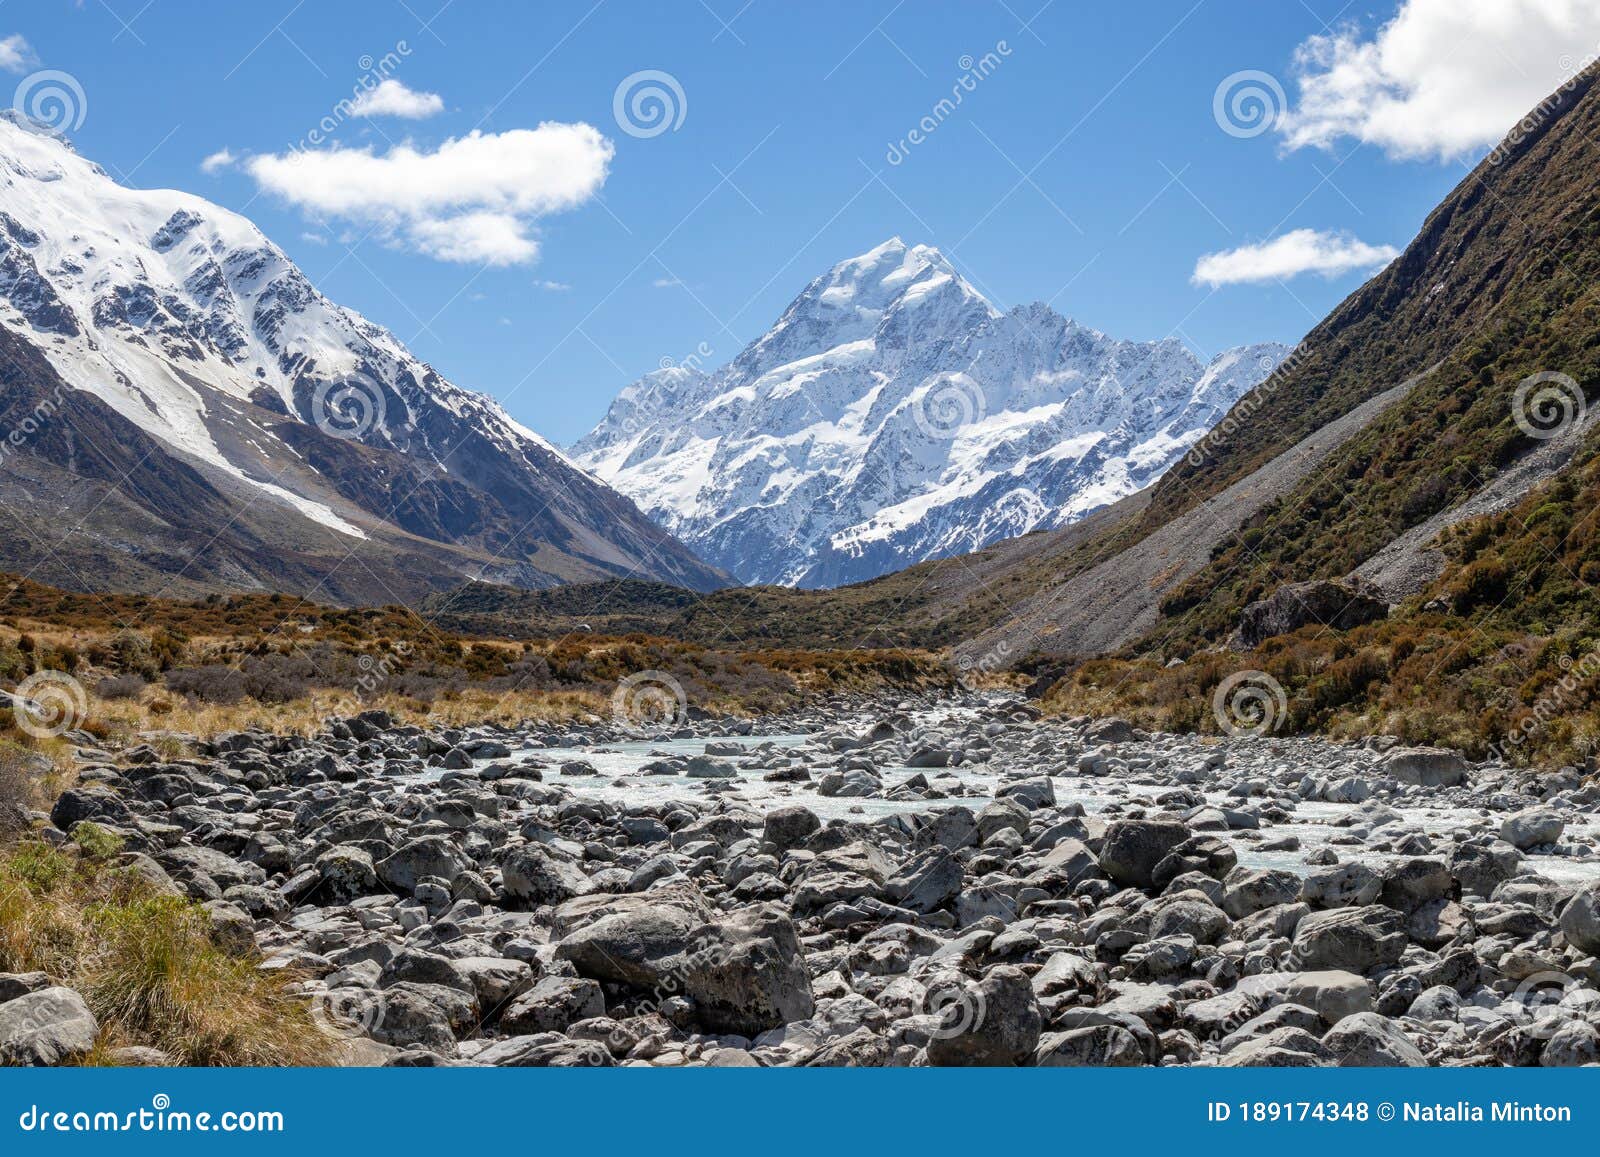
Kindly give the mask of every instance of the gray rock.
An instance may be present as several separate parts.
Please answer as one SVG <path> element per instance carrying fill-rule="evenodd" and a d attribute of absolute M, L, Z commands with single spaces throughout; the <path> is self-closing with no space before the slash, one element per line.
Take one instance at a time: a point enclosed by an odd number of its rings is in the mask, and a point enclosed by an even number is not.
<path fill-rule="evenodd" d="M 1299 923 L 1293 944 L 1293 952 L 1301 968 L 1309 970 L 1336 970 L 1365 973 L 1374 968 L 1398 963 L 1407 943 L 1401 915 L 1386 908 L 1370 906 L 1363 908 L 1344 908 L 1310 914 Z"/>
<path fill-rule="evenodd" d="M 963 869 L 959 860 L 943 847 L 937 845 L 921 852 L 900 867 L 886 882 L 885 893 L 889 900 L 915 912 L 927 914 L 945 907 L 960 893 L 963 881 Z"/>
<path fill-rule="evenodd" d="M 1143 820 L 1116 820 L 1109 825 L 1099 855 L 1100 865 L 1110 878 L 1122 884 L 1149 889 L 1153 885 L 1153 871 L 1165 857 L 1189 837 L 1188 827 L 1178 822 Z"/>
<path fill-rule="evenodd" d="M 1038 1002 L 1028 977 L 1019 968 L 999 964 L 978 980 L 953 975 L 929 984 L 929 1009 L 941 1018 L 926 1048 L 929 1062 L 936 1065 L 975 1066 L 1004 1066 L 1020 1064 L 1038 1045 L 1043 1023 Z"/>
<path fill-rule="evenodd" d="M 584 978 L 549 976 L 541 979 L 530 989 L 520 995 L 505 1009 L 500 1018 L 500 1030 L 513 1036 L 562 1031 L 575 1022 L 605 1015 L 605 1001 L 599 982 Z"/>
<path fill-rule="evenodd" d="M 1580 889 L 1562 911 L 1559 927 L 1569 944 L 1587 955 L 1600 957 L 1600 882 L 1594 882 Z"/>
<path fill-rule="evenodd" d="M 1500 835 L 1503 840 L 1522 851 L 1542 845 L 1554 844 L 1561 836 L 1565 828 L 1565 822 L 1560 814 L 1548 808 L 1536 807 L 1517 812 L 1505 818 L 1501 824 Z"/>
<path fill-rule="evenodd" d="M 1135 1035 L 1120 1026 L 1107 1024 L 1083 1027 L 1045 1035 L 1040 1039 L 1034 1054 L 1034 1063 L 1040 1067 L 1136 1067 L 1145 1064 L 1145 1053 Z"/>
<path fill-rule="evenodd" d="M 1342 1067 L 1425 1067 L 1427 1062 L 1422 1052 L 1410 1038 L 1389 1020 L 1373 1012 L 1358 1012 L 1341 1019 L 1323 1038 L 1323 1045 L 1332 1054 L 1335 1064 Z"/>
<path fill-rule="evenodd" d="M 457 876 L 472 867 L 472 862 L 449 840 L 441 836 L 426 836 L 406 843 L 375 866 L 379 879 L 394 890 L 410 894 L 414 891 L 418 883 L 429 877 L 436 877 L 452 884 Z"/>
<path fill-rule="evenodd" d="M 529 906 L 557 904 L 595 891 L 595 885 L 579 867 L 546 851 L 540 845 L 528 844 L 507 853 L 502 864 L 502 876 L 505 896 L 510 901 Z"/>
<path fill-rule="evenodd" d="M 1286 1003 L 1313 1009 L 1329 1026 L 1354 1013 L 1371 1011 L 1373 1004 L 1373 993 L 1370 985 L 1363 977 L 1347 971 L 1330 970 L 1296 973 L 1282 991 L 1282 998 Z"/>
<path fill-rule="evenodd" d="M 1307 873 L 1302 886 L 1302 898 L 1313 907 L 1325 909 L 1362 906 L 1373 903 L 1377 899 L 1382 887 L 1382 879 L 1370 868 L 1358 861 L 1315 869 Z"/>
<path fill-rule="evenodd" d="M 1393 749 L 1380 760 L 1379 771 L 1382 776 L 1396 779 L 1406 784 L 1430 787 L 1445 787 L 1458 786 L 1467 780 L 1468 766 L 1461 754 L 1449 749 L 1429 747 L 1407 747 Z"/>
<path fill-rule="evenodd" d="M 72 989 L 54 986 L 33 991 L 0 1004 L 0 1066 L 56 1066 L 76 1061 L 92 1051 L 99 1034 L 98 1023 L 82 997 Z"/>

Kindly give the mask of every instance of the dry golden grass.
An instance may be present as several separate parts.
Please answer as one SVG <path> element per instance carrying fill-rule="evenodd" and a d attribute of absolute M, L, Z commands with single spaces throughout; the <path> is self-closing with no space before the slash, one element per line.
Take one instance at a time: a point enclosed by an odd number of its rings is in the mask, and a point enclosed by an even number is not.
<path fill-rule="evenodd" d="M 256 959 L 231 955 L 212 939 L 207 913 L 189 900 L 154 893 L 146 881 L 114 865 L 113 846 L 89 830 L 76 845 L 60 851 L 29 838 L 0 852 L 0 971 L 42 971 L 82 994 L 101 1024 L 101 1042 L 90 1062 L 108 1059 L 110 1049 L 127 1045 L 153 1046 L 181 1065 L 301 1065 L 327 1062 L 333 1041 L 318 1031 L 305 999 L 292 990 L 297 977 L 260 971 Z"/>

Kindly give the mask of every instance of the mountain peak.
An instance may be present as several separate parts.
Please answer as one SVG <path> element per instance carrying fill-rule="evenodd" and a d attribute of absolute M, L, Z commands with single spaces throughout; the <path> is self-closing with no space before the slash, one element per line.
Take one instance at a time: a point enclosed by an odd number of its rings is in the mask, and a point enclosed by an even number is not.
<path fill-rule="evenodd" d="M 895 238 L 841 262 L 806 286 L 768 332 L 715 373 L 669 380 L 657 372 L 622 391 L 601 424 L 572 449 L 576 459 L 641 503 L 658 522 L 746 581 L 818 586 L 858 581 L 919 561 L 983 547 L 1033 529 L 1063 525 L 1143 487 L 1183 453 L 1256 381 L 1254 359 L 1239 357 L 1207 368 L 1178 342 L 1121 342 L 1070 321 L 1040 303 L 1001 315 L 936 248 Z"/>

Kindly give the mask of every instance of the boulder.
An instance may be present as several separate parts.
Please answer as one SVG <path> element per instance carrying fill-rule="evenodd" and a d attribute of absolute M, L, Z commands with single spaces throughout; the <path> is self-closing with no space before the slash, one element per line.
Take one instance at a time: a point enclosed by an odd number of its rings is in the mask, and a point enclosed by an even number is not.
<path fill-rule="evenodd" d="M 1575 894 L 1561 914 L 1559 926 L 1568 943 L 1581 952 L 1590 956 L 1600 956 L 1600 882 L 1593 882 L 1582 888 Z"/>
<path fill-rule="evenodd" d="M 1293 944 L 1293 953 L 1300 967 L 1306 970 L 1338 970 L 1364 974 L 1374 968 L 1398 963 L 1407 943 L 1401 914 L 1378 905 L 1361 908 L 1343 908 L 1311 913 L 1299 922 Z"/>
<path fill-rule="evenodd" d="M 82 997 L 73 989 L 53 986 L 36 990 L 0 1004 L 0 1065 L 33 1067 L 62 1065 L 81 1059 L 94 1048 L 99 1032 L 98 1023 Z"/>
<path fill-rule="evenodd" d="M 1317 868 L 1307 873 L 1302 885 L 1302 898 L 1314 908 L 1328 909 L 1346 907 L 1357 907 L 1373 903 L 1382 889 L 1383 881 L 1372 869 L 1357 861 L 1325 867 Z"/>
<path fill-rule="evenodd" d="M 595 891 L 595 885 L 578 866 L 546 851 L 539 845 L 529 844 L 508 852 L 502 864 L 502 876 L 505 895 L 509 901 L 528 906 L 554 905 Z"/>
<path fill-rule="evenodd" d="M 406 843 L 375 865 L 379 880 L 397 891 L 410 894 L 423 879 L 435 877 L 452 884 L 458 875 L 472 868 L 472 862 L 448 839 L 442 836 L 425 836 Z"/>
<path fill-rule="evenodd" d="M 1426 1067 L 1426 1059 L 1414 1042 L 1391 1021 L 1373 1012 L 1357 1012 L 1343 1018 L 1323 1037 L 1323 1045 L 1332 1054 L 1335 1064 L 1341 1067 Z"/>
<path fill-rule="evenodd" d="M 1034 1064 L 1040 1067 L 1136 1067 L 1145 1064 L 1144 1051 L 1136 1037 L 1125 1028 L 1111 1023 L 1082 1027 L 1042 1036 L 1034 1053 Z"/>
<path fill-rule="evenodd" d="M 1536 807 L 1514 813 L 1503 820 L 1500 829 L 1500 838 L 1523 852 L 1541 845 L 1552 844 L 1559 840 L 1565 828 L 1565 821 L 1560 814 L 1548 808 Z"/>
<path fill-rule="evenodd" d="M 563 1031 L 574 1022 L 605 1015 L 604 997 L 599 983 L 591 979 L 554 976 L 541 978 L 533 987 L 516 998 L 500 1016 L 500 1029 L 511 1036 Z"/>
<path fill-rule="evenodd" d="M 1292 633 L 1304 626 L 1313 625 L 1343 631 L 1386 618 L 1390 607 L 1376 589 L 1362 584 L 1334 582 L 1330 579 L 1283 584 L 1265 598 L 1249 604 L 1240 613 L 1236 634 L 1237 642 L 1245 649 L 1252 649 L 1268 638 Z"/>
<path fill-rule="evenodd" d="M 946 906 L 960 893 L 963 881 L 962 863 L 944 847 L 936 845 L 919 853 L 900 867 L 886 882 L 885 893 L 889 900 L 917 913 L 928 914 Z"/>
<path fill-rule="evenodd" d="M 1107 828 L 1099 856 L 1100 865 L 1111 879 L 1126 885 L 1148 889 L 1152 887 L 1154 869 L 1170 853 L 1189 837 L 1189 829 L 1181 822 L 1125 819 L 1112 822 Z"/>
<path fill-rule="evenodd" d="M 1283 1001 L 1287 1004 L 1306 1007 L 1315 1011 L 1329 1026 L 1354 1013 L 1372 1011 L 1373 995 L 1371 986 L 1363 977 L 1347 971 L 1329 970 L 1297 973 L 1282 990 Z"/>
<path fill-rule="evenodd" d="M 1431 787 L 1445 787 L 1458 786 L 1467 780 L 1468 766 L 1461 754 L 1453 750 L 1433 747 L 1404 747 L 1391 750 L 1379 762 L 1379 772 L 1381 776 L 1395 779 L 1404 784 Z"/>
<path fill-rule="evenodd" d="M 1038 1046 L 1043 1020 L 1031 982 L 1021 970 L 1009 965 L 998 965 L 978 980 L 952 973 L 929 984 L 928 1008 L 941 1018 L 927 1045 L 928 1062 L 942 1066 L 1006 1066 L 1020 1064 Z"/>
<path fill-rule="evenodd" d="M 764 841 L 773 845 L 780 853 L 799 846 L 821 827 L 821 822 L 815 813 L 805 807 L 796 805 L 776 808 L 766 814 L 763 832 Z"/>

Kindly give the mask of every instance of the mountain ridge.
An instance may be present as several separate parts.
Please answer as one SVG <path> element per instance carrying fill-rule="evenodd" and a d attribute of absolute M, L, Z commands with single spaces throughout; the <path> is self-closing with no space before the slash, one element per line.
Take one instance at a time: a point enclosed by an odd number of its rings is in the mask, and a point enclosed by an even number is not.
<path fill-rule="evenodd" d="M 319 570 L 345 598 L 381 600 L 398 588 L 443 589 L 480 575 L 527 586 L 637 575 L 706 590 L 728 582 L 544 438 L 513 420 L 494 399 L 459 388 L 415 357 L 390 332 L 326 298 L 248 219 L 188 193 L 121 186 L 61 138 L 13 114 L 0 119 L 0 328 L 40 356 L 16 360 L 1 423 L 13 431 L 43 405 L 55 425 L 88 422 L 102 439 L 139 443 L 146 450 L 121 486 L 136 505 L 150 463 L 181 464 L 196 475 L 195 492 L 227 497 L 219 517 L 197 530 L 215 558 L 172 575 L 182 588 L 316 590 Z M 190 548 L 187 511 L 154 487 L 138 533 L 124 536 L 104 519 L 66 548 L 87 570 L 79 575 L 64 557 L 50 563 L 52 580 L 82 587 L 129 578 L 149 586 Z M 48 524 L 52 501 L 84 480 L 48 461 L 35 466 L 52 478 L 36 508 L 12 511 L 13 518 Z M 309 553 L 303 568 L 253 546 L 285 535 Z M 361 560 L 369 578 L 340 581 L 336 572 L 350 559 Z M 17 440 L 12 465 L 43 448 L 34 435 Z M 9 567 L 39 561 L 15 555 L 0 558 Z M 120 555 L 131 560 L 127 576 L 111 562 Z"/>
<path fill-rule="evenodd" d="M 936 250 L 894 238 L 810 281 L 770 329 L 715 372 L 679 366 L 656 371 L 623 389 L 600 424 L 571 448 L 575 459 L 638 501 L 661 524 L 745 581 L 811 587 L 846 585 L 929 559 L 965 553 L 1035 529 L 1065 525 L 1146 485 L 1195 442 L 1247 388 L 1268 374 L 1288 350 L 1272 343 L 1236 348 L 1203 364 L 1178 341 L 1120 342 L 1037 303 L 1000 312 Z"/>

